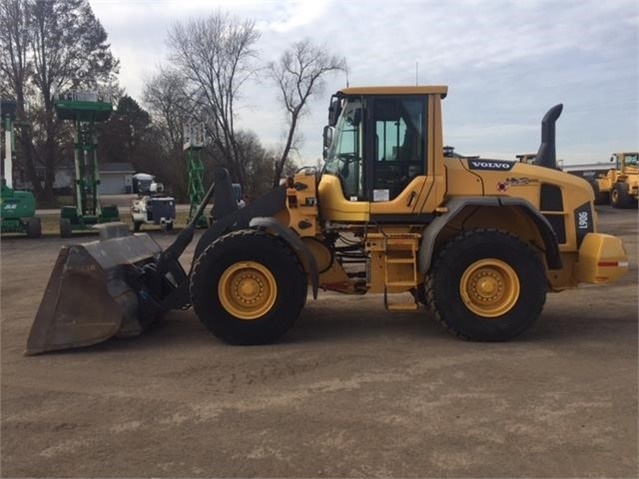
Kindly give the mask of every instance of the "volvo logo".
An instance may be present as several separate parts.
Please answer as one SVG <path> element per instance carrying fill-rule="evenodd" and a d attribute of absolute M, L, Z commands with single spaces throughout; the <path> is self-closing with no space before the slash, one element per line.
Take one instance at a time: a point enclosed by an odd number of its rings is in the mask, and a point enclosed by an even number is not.
<path fill-rule="evenodd" d="M 484 160 L 469 160 L 468 162 L 470 170 L 487 170 L 504 171 L 508 171 L 512 169 L 515 163 L 515 162 L 502 161 Z"/>

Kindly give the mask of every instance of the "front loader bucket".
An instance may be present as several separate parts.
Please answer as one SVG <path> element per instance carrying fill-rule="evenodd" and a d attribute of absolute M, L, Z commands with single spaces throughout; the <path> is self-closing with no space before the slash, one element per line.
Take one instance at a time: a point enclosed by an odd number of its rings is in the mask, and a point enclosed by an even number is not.
<path fill-rule="evenodd" d="M 144 294 L 142 286 L 136 279 L 144 266 L 154 263 L 161 252 L 161 247 L 146 233 L 63 247 L 59 255 L 45 291 L 28 338 L 26 354 L 36 354 L 48 351 L 89 346 L 113 337 L 137 336 L 154 318 L 141 299 Z"/>

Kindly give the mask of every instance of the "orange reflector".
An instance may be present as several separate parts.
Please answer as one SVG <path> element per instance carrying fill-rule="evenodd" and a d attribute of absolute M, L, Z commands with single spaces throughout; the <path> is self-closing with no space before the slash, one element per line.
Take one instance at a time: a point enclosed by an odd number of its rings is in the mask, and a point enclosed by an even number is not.
<path fill-rule="evenodd" d="M 628 267 L 628 262 L 626 261 L 601 261 L 603 262 L 598 262 L 598 267 Z"/>

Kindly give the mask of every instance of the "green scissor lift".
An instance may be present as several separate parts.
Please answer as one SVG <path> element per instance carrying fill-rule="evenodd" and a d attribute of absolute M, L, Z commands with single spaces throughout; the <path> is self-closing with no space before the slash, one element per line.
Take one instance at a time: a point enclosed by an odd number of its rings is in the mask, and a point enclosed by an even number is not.
<path fill-rule="evenodd" d="M 55 105 L 58 118 L 65 120 L 72 120 L 75 126 L 74 141 L 75 185 L 75 206 L 65 206 L 61 208 L 60 223 L 60 233 L 62 237 L 70 237 L 73 231 L 88 231 L 96 224 L 109 222 L 120 221 L 117 205 L 101 206 L 98 189 L 100 183 L 97 156 L 97 139 L 95 129 L 95 123 L 106 121 L 109 117 L 113 109 L 110 102 L 101 101 L 95 93 L 89 92 L 72 92 L 57 101 Z"/>
<path fill-rule="evenodd" d="M 204 180 L 204 166 L 201 158 L 202 150 L 204 146 L 204 129 L 202 125 L 187 125 L 184 129 L 184 142 L 183 149 L 187 152 L 188 172 L 188 193 L 190 208 L 187 224 L 190 223 L 205 195 Z M 195 223 L 195 228 L 208 228 L 208 221 L 202 214 Z"/>
<path fill-rule="evenodd" d="M 35 216 L 36 206 L 34 195 L 29 191 L 17 191 L 13 189 L 13 166 L 14 126 L 29 127 L 28 123 L 22 123 L 15 121 L 16 107 L 16 102 L 1 100 L 0 105 L 0 116 L 3 121 L 4 131 L 4 175 L 0 191 L 0 216 L 1 234 L 14 233 L 25 234 L 29 237 L 36 238 L 41 236 L 41 219 Z"/>

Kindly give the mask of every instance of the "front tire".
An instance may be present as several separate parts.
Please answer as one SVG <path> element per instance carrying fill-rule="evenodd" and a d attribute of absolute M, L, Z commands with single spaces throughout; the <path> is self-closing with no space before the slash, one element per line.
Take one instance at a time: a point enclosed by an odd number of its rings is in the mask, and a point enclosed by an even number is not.
<path fill-rule="evenodd" d="M 609 192 L 601 192 L 599 182 L 596 180 L 592 180 L 591 185 L 593 189 L 594 197 L 594 205 L 604 205 L 609 203 Z"/>
<path fill-rule="evenodd" d="M 416 288 L 411 290 L 411 294 L 416 302 L 428 308 L 428 303 L 427 294 L 425 289 L 426 285 L 422 283 L 418 284 Z"/>
<path fill-rule="evenodd" d="M 450 241 L 440 253 L 428 276 L 428 299 L 430 308 L 442 324 L 454 334 L 464 339 L 483 341 L 504 341 L 519 335 L 534 323 L 542 311 L 547 291 L 547 282 L 543 266 L 539 258 L 528 245 L 512 234 L 492 229 L 477 229 L 465 233 Z"/>
<path fill-rule="evenodd" d="M 629 208 L 632 204 L 632 198 L 629 193 L 629 187 L 627 183 L 622 182 L 618 182 L 613 185 L 611 193 L 611 205 L 616 208 Z"/>
<path fill-rule="evenodd" d="M 269 343 L 279 338 L 291 328 L 305 304 L 307 293 L 307 277 L 298 258 L 287 244 L 278 238 L 258 230 L 240 230 L 221 237 L 207 247 L 197 260 L 192 274 L 190 286 L 191 299 L 196 313 L 201 321 L 212 334 L 229 344 L 248 345 Z"/>
<path fill-rule="evenodd" d="M 42 233 L 41 222 L 40 218 L 36 217 L 32 217 L 27 220 L 27 238 L 40 238 Z"/>
<path fill-rule="evenodd" d="M 61 218 L 59 221 L 60 234 L 61 238 L 68 238 L 72 236 L 72 227 L 71 220 L 67 218 Z"/>

